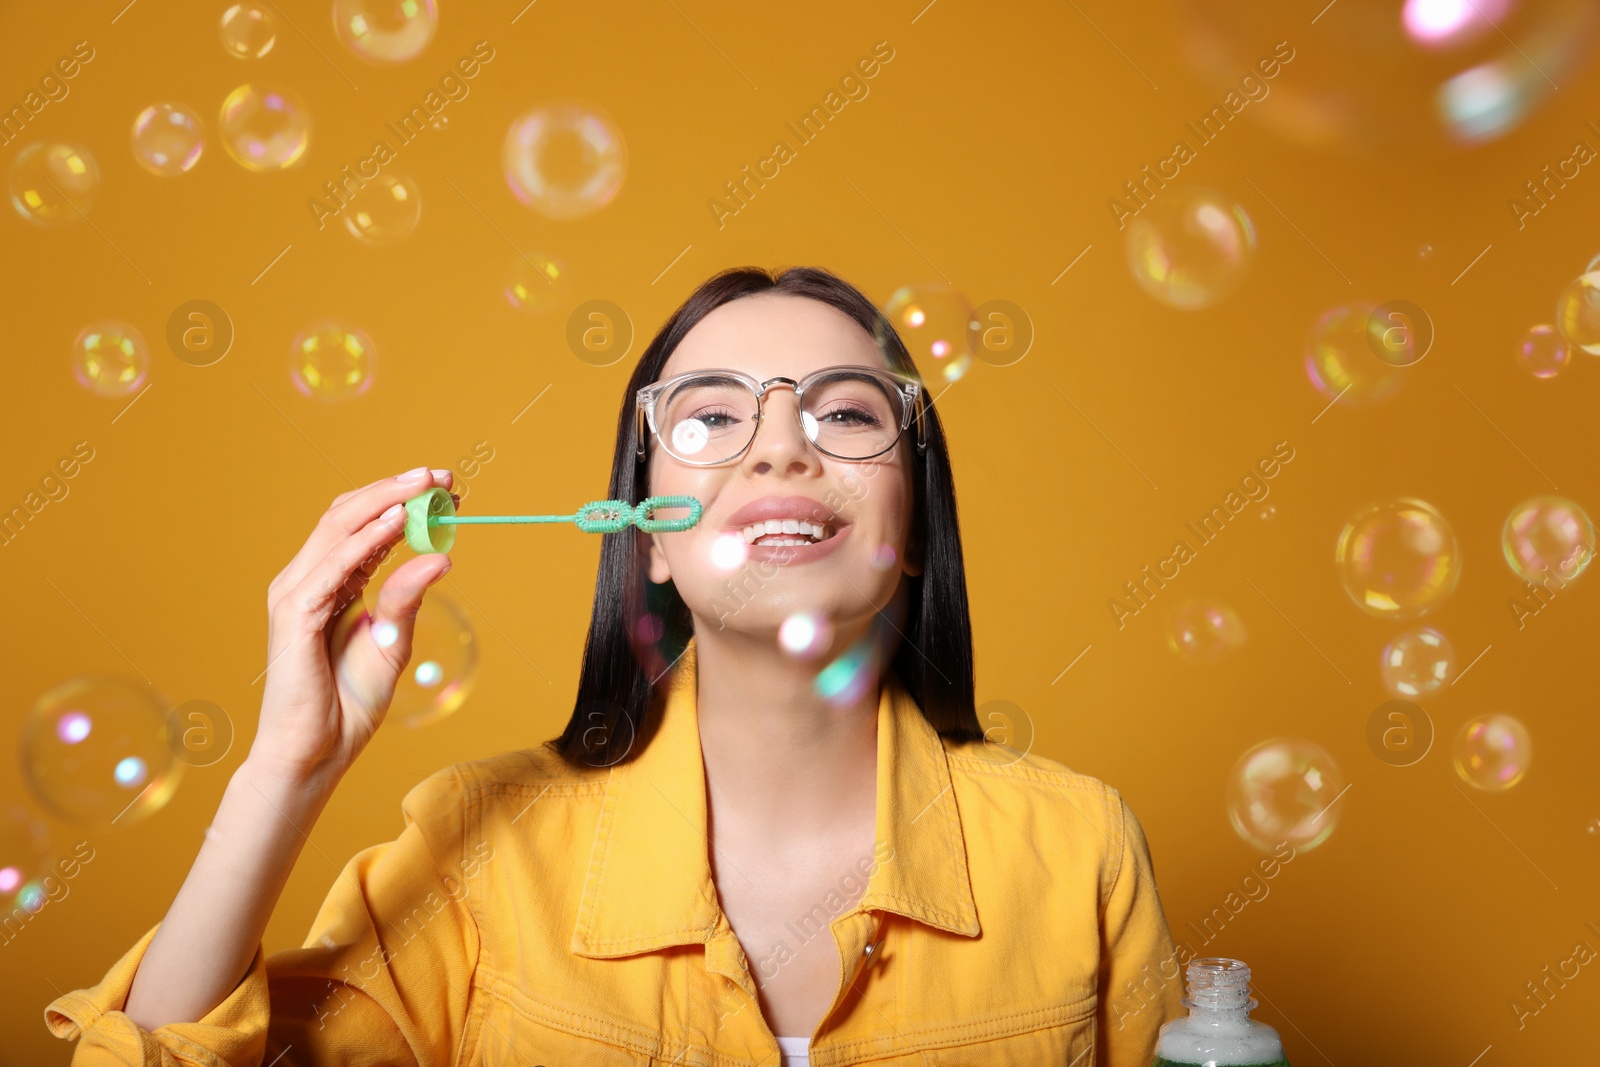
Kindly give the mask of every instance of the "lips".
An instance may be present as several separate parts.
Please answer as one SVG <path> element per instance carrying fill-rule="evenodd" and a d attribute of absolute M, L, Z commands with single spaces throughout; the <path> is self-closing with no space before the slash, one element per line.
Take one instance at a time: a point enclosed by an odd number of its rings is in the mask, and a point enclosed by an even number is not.
<path fill-rule="evenodd" d="M 752 544 L 746 546 L 747 561 L 770 561 L 786 565 L 806 563 L 822 559 L 837 549 L 853 529 L 853 525 L 845 525 L 838 528 L 836 533 L 822 541 L 804 545 L 774 545 Z"/>
<path fill-rule="evenodd" d="M 852 528 L 850 522 L 816 499 L 802 495 L 764 496 L 744 506 L 726 519 L 723 529 L 744 539 L 744 529 L 755 524 L 773 521 L 796 520 L 827 528 L 831 534 L 821 540 L 806 544 L 746 544 L 747 560 L 768 560 L 784 564 L 806 562 L 822 558 L 832 552 Z"/>
<path fill-rule="evenodd" d="M 846 526 L 847 522 L 819 501 L 809 497 L 798 495 L 766 496 L 747 504 L 725 520 L 725 529 L 735 532 L 755 523 L 770 520 L 796 519 L 840 528 Z"/>

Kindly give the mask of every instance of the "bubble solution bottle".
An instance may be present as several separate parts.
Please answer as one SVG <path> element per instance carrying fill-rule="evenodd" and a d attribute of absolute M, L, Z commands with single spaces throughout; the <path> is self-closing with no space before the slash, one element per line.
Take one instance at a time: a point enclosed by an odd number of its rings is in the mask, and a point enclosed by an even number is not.
<path fill-rule="evenodd" d="M 1275 1028 L 1249 1018 L 1249 1011 L 1259 1005 L 1250 995 L 1250 968 L 1240 960 L 1224 958 L 1193 959 L 1187 966 L 1187 995 L 1182 1001 L 1189 1009 L 1189 1016 L 1164 1023 L 1160 1030 L 1153 1067 L 1290 1067 Z"/>

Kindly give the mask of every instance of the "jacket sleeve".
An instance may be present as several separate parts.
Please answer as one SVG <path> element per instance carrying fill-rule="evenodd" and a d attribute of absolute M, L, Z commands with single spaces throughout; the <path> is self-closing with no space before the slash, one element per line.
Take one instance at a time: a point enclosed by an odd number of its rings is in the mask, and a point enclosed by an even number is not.
<path fill-rule="evenodd" d="M 1112 871 L 1101 919 L 1102 952 L 1099 977 L 1096 1062 L 1099 1067 L 1150 1067 L 1161 1024 L 1187 1013 L 1181 1002 L 1184 988 L 1183 961 L 1174 944 L 1154 880 L 1153 867 L 1144 833 L 1131 809 L 1115 790 L 1108 788 L 1108 834 L 1113 850 L 1108 865 Z"/>
<path fill-rule="evenodd" d="M 65 993 L 47 1006 L 44 1020 L 55 1036 L 77 1041 L 72 1067 L 261 1067 L 281 1060 L 280 1067 L 385 1064 L 439 1067 L 456 1064 L 466 1035 L 470 989 L 480 947 L 472 900 L 473 878 L 493 854 L 487 843 L 468 841 L 472 810 L 465 804 L 460 770 L 452 767 L 417 784 L 402 801 L 405 828 L 396 840 L 364 849 L 348 861 L 325 899 L 302 947 L 265 957 L 260 945 L 241 984 L 201 1019 L 143 1031 L 122 1010 L 137 969 L 160 924 L 152 928 L 112 966 L 98 985 Z"/>

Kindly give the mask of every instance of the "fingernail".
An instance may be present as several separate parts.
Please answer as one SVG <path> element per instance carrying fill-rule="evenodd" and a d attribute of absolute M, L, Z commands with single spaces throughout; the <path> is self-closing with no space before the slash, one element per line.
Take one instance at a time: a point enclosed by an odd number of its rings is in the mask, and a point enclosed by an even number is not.
<path fill-rule="evenodd" d="M 402 504 L 396 503 L 382 513 L 380 520 L 386 522 L 392 522 L 401 516 L 405 510 Z"/>
<path fill-rule="evenodd" d="M 433 469 L 431 472 L 435 477 L 441 480 L 450 476 L 453 473 L 448 469 Z"/>
<path fill-rule="evenodd" d="M 429 468 L 423 466 L 407 472 L 399 476 L 398 480 L 405 482 L 414 482 L 423 480 L 429 477 L 430 473 Z"/>

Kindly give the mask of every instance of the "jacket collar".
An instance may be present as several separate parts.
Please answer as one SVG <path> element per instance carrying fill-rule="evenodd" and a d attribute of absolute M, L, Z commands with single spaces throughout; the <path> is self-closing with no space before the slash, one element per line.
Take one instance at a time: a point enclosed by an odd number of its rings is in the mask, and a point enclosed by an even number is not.
<path fill-rule="evenodd" d="M 675 945 L 709 942 L 720 926 L 721 912 L 709 864 L 705 778 L 697 721 L 696 654 L 692 637 L 669 678 L 661 725 L 641 755 L 610 770 L 570 947 L 572 953 L 592 958 L 618 957 Z M 878 712 L 875 840 L 893 847 L 880 853 L 857 909 L 889 911 L 949 932 L 972 936 L 980 933 L 968 872 L 967 855 L 943 742 L 892 670 L 883 673 Z"/>

